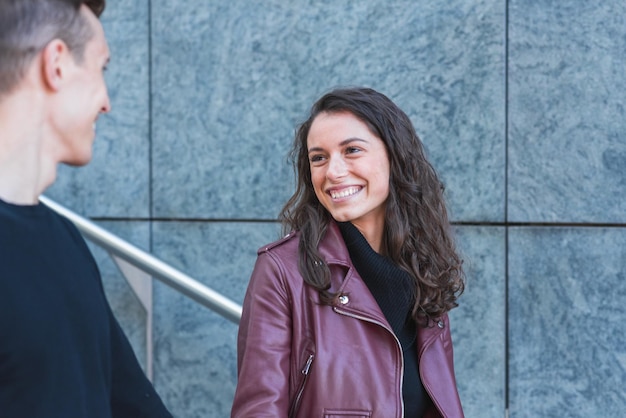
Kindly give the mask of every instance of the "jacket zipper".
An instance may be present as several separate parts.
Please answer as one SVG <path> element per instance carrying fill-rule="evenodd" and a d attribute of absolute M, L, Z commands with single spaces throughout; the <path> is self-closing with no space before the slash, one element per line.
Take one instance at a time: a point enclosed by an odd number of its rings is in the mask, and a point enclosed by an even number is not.
<path fill-rule="evenodd" d="M 312 363 L 314 358 L 314 354 L 310 354 L 301 372 L 304 376 L 294 399 L 290 408 L 289 418 L 294 418 L 299 408 L 299 406 L 302 396 L 308 377 Z"/>
<path fill-rule="evenodd" d="M 345 311 L 343 311 L 336 307 L 333 307 L 334 311 L 340 314 L 357 319 L 372 323 L 380 326 L 389 332 L 393 336 L 400 351 L 401 372 L 400 387 L 400 396 L 401 412 L 400 417 L 404 417 L 404 402 L 402 396 L 403 385 L 403 381 L 402 377 L 404 374 L 404 358 L 403 358 L 401 345 L 398 339 L 391 329 L 390 329 L 380 322 L 364 316 L 350 313 Z"/>

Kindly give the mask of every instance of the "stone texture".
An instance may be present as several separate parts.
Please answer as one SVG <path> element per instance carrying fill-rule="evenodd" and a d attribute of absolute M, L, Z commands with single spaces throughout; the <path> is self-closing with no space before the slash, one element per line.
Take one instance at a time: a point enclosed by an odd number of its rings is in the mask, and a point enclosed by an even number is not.
<path fill-rule="evenodd" d="M 510 264 L 509 319 L 510 323 L 509 356 L 510 417 L 622 417 L 626 409 L 626 393 L 623 388 L 626 377 L 626 334 L 624 326 L 626 319 L 626 228 L 513 228 L 510 232 L 509 256 Z"/>
<path fill-rule="evenodd" d="M 155 291 L 156 357 L 155 374 L 158 378 L 160 393 L 175 416 L 204 418 L 209 417 L 221 418 L 229 415 L 236 384 L 236 345 L 237 325 L 223 318 L 162 284 L 157 284 Z M 240 223 L 156 222 L 154 226 L 155 254 L 175 267 L 236 302 L 241 304 L 256 257 L 256 249 L 278 237 L 279 227 L 273 223 Z"/>
<path fill-rule="evenodd" d="M 449 190 L 453 216 L 457 219 L 477 221 L 498 221 L 504 218 L 504 160 L 503 5 L 493 0 L 469 2 L 458 0 L 443 4 L 377 0 L 347 4 L 340 2 L 271 1 L 257 4 L 239 0 L 228 2 L 194 2 L 195 6 L 181 8 L 178 0 L 165 0 L 152 5 L 153 85 L 153 165 L 154 215 L 160 217 L 226 219 L 274 219 L 293 189 L 292 172 L 285 159 L 296 124 L 303 120 L 313 101 L 334 85 L 369 85 L 389 95 L 411 116 Z"/>
<path fill-rule="evenodd" d="M 509 117 L 510 123 L 509 146 L 509 220 L 521 222 L 572 222 L 621 223 L 626 222 L 626 115 L 623 104 L 623 92 L 626 88 L 624 18 L 626 14 L 626 3 L 619 1 L 589 3 L 581 0 L 568 2 L 550 2 L 510 0 L 509 5 Z"/>
<path fill-rule="evenodd" d="M 463 257 L 466 276 L 466 288 L 459 300 L 459 307 L 450 312 L 455 359 L 455 368 L 459 392 L 466 417 L 504 417 L 505 405 L 506 344 L 505 255 L 505 235 L 503 227 L 457 227 L 459 250 Z"/>
<path fill-rule="evenodd" d="M 83 215 L 93 217 L 145 217 L 149 215 L 150 165 L 149 122 L 150 118 L 149 89 L 148 1 L 132 0 L 108 0 L 102 21 L 111 53 L 111 60 L 105 75 L 112 107 L 111 113 L 99 117 L 93 159 L 89 165 L 78 169 L 60 165 L 56 183 L 45 193 L 52 199 Z"/>

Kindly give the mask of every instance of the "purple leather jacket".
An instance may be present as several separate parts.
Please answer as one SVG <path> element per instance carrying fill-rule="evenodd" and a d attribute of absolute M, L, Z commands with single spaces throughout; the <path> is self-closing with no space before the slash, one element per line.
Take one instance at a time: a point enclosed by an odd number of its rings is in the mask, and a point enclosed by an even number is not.
<path fill-rule="evenodd" d="M 331 271 L 332 290 L 342 292 L 334 306 L 320 305 L 317 291 L 304 283 L 298 269 L 298 234 L 291 233 L 281 240 L 260 249 L 245 297 L 238 338 L 238 382 L 231 414 L 233 418 L 256 417 L 285 417 L 356 418 L 361 417 L 404 418 L 402 395 L 403 358 L 400 344 L 372 295 L 352 264 L 341 234 L 336 224 L 332 222 L 319 248 Z M 444 315 L 427 328 L 419 328 L 417 344 L 421 380 L 434 404 L 424 417 L 464 417 L 457 390 L 453 366 L 453 352 L 448 317 Z"/>

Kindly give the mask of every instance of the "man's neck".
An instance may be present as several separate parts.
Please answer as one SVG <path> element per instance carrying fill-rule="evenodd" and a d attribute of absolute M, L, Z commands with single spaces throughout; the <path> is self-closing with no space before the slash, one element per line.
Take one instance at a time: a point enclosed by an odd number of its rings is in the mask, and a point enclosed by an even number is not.
<path fill-rule="evenodd" d="M 44 115 L 40 106 L 37 106 L 38 98 L 20 91 L 3 98 L 0 102 L 0 199 L 14 204 L 36 204 L 41 193 L 56 179 L 56 163 L 45 151 L 45 130 Z"/>

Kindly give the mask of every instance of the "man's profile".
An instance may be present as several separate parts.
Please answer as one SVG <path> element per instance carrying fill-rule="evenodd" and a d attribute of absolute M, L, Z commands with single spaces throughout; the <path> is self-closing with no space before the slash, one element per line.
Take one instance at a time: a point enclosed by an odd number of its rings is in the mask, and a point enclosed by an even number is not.
<path fill-rule="evenodd" d="M 78 230 L 67 220 L 39 202 L 39 196 L 55 181 L 58 163 L 81 166 L 91 161 L 97 116 L 111 109 L 103 73 L 109 60 L 109 50 L 99 16 L 105 7 L 104 0 L 0 0 L 0 416 L 5 418 L 74 417 L 167 417 L 171 416 L 143 372 L 105 297 L 98 268 Z"/>

